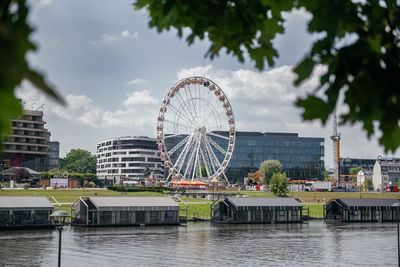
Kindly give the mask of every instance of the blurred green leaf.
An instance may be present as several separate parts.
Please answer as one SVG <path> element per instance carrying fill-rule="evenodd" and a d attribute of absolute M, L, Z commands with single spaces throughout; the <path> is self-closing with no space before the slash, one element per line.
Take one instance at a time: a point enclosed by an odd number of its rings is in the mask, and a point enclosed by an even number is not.
<path fill-rule="evenodd" d="M 176 28 L 180 34 L 186 27 L 192 31 L 187 40 L 189 44 L 193 43 L 196 37 L 203 39 L 206 33 L 212 45 L 206 55 L 212 59 L 223 49 L 243 63 L 246 53 L 261 71 L 266 65 L 273 66 L 278 55 L 277 51 L 272 45 L 277 35 L 284 32 L 284 24 L 283 13 L 302 8 L 312 16 L 307 31 L 320 37 L 316 39 L 309 52 L 294 69 L 298 76 L 294 84 L 300 85 L 311 76 L 316 65 L 322 65 L 326 71 L 322 76 L 319 85 L 314 89 L 314 94 L 321 93 L 324 100 L 314 95 L 297 101 L 297 105 L 304 108 L 303 119 L 320 119 L 324 124 L 337 104 L 338 96 L 343 92 L 345 96 L 344 103 L 349 107 L 348 112 L 341 115 L 341 123 L 352 123 L 361 122 L 369 137 L 378 128 L 383 133 L 379 143 L 388 151 L 394 152 L 400 145 L 399 127 L 400 111 L 400 91 L 397 87 L 400 83 L 400 11 L 399 2 L 392 0 L 382 1 L 302 0 L 236 0 L 232 1 L 224 0 L 181 1 L 175 0 L 138 0 L 135 4 L 136 9 L 146 8 L 150 16 L 149 27 L 156 27 L 159 31 Z"/>
<path fill-rule="evenodd" d="M 60 103 L 64 103 L 62 99 L 53 87 L 47 84 L 42 75 L 31 69 L 26 60 L 26 54 L 30 51 L 34 51 L 37 47 L 28 39 L 33 30 L 31 26 L 27 23 L 27 18 L 29 10 L 25 0 L 4 0 L 0 2 L 0 49 L 1 53 L 0 60 L 0 94 L 0 143 L 11 131 L 10 119 L 18 117 L 22 114 L 22 106 L 19 100 L 14 97 L 14 90 L 25 78 L 34 84 L 40 90 L 52 97 Z"/>

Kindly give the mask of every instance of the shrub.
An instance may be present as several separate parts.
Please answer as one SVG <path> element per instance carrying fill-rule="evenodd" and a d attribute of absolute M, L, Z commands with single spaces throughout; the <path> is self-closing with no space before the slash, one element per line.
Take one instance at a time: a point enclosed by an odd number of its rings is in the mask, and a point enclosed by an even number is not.
<path fill-rule="evenodd" d="M 163 193 L 163 191 L 175 191 L 177 190 L 173 188 L 161 187 L 149 187 L 139 186 L 131 187 L 127 187 L 120 185 L 115 185 L 113 186 L 107 186 L 108 190 L 111 190 L 121 192 L 154 192 Z"/>

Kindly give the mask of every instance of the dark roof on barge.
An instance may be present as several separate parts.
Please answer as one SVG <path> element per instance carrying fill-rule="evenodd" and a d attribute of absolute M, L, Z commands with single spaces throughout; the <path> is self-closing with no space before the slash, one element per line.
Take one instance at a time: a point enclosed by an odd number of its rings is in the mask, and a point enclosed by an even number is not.
<path fill-rule="evenodd" d="M 53 204 L 45 197 L 41 197 L 19 196 L 1 196 L 0 199 L 0 209 L 45 209 L 52 210 L 53 208 Z"/>
<path fill-rule="evenodd" d="M 179 205 L 172 198 L 168 197 L 89 197 L 89 200 L 95 205 L 98 210 L 103 211 L 120 211 L 143 210 L 179 210 Z"/>
<path fill-rule="evenodd" d="M 270 206 L 277 207 L 291 207 L 293 206 L 302 207 L 302 206 L 298 201 L 293 198 L 265 198 L 258 197 L 254 198 L 227 198 L 227 200 L 233 204 L 236 208 L 241 207 L 260 207 L 265 206 L 272 207 Z"/>
<path fill-rule="evenodd" d="M 369 206 L 378 207 L 387 207 L 399 202 L 399 200 L 397 199 L 393 199 L 365 198 L 339 198 L 341 199 L 336 199 L 340 202 L 349 207 L 371 207 Z"/>

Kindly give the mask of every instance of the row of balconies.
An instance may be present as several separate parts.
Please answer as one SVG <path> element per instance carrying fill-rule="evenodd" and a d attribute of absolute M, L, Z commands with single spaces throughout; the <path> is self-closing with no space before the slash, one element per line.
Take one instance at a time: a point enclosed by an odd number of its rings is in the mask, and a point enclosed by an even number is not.
<path fill-rule="evenodd" d="M 46 130 L 44 129 L 39 129 L 32 131 L 32 129 L 24 129 L 26 130 L 20 129 L 13 129 L 12 135 L 32 136 L 34 136 L 46 137 L 45 134 Z"/>
<path fill-rule="evenodd" d="M 10 144 L 6 142 L 4 142 L 5 148 L 5 152 L 16 151 L 21 153 L 22 152 L 46 152 L 46 154 L 49 150 L 49 146 L 47 145 L 22 145 Z"/>
<path fill-rule="evenodd" d="M 40 122 L 41 123 L 32 123 L 26 122 L 12 121 L 12 127 L 15 128 L 29 128 L 40 129 L 44 129 L 44 123 Z"/>
<path fill-rule="evenodd" d="M 20 137 L 11 136 L 8 140 L 5 141 L 5 142 L 21 144 L 32 144 L 45 145 L 49 145 L 47 140 L 45 139 L 30 138 Z"/>

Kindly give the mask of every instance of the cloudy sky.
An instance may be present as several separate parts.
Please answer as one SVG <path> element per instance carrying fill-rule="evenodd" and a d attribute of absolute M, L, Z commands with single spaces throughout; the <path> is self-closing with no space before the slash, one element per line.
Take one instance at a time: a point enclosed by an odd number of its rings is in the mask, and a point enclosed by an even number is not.
<path fill-rule="evenodd" d="M 198 40 L 190 48 L 184 40 L 178 38 L 175 31 L 159 33 L 147 26 L 148 18 L 145 11 L 135 11 L 131 0 L 110 1 L 88 0 L 84 1 L 32 0 L 30 4 L 31 8 L 30 21 L 37 29 L 31 37 L 40 49 L 28 57 L 30 64 L 44 73 L 48 81 L 55 86 L 66 99 L 68 106 L 62 107 L 40 94 L 28 83 L 24 83 L 17 91 L 17 96 L 22 98 L 27 108 L 38 108 L 43 104 L 47 126 L 52 134 L 52 140 L 60 141 L 61 157 L 74 148 L 83 148 L 95 153 L 97 142 L 113 137 L 146 135 L 155 138 L 156 115 L 162 98 L 171 85 L 179 79 L 194 75 L 204 76 L 214 81 L 225 91 L 231 102 L 237 123 L 237 130 L 250 131 L 296 132 L 303 137 L 325 137 L 325 165 L 332 166 L 332 144 L 329 138 L 332 132 L 332 122 L 328 122 L 327 127 L 323 127 L 319 122 L 303 122 L 300 117 L 301 111 L 292 104 L 296 98 L 315 88 L 318 80 L 316 76 L 298 89 L 291 84 L 294 78 L 292 68 L 310 48 L 313 37 L 306 33 L 306 24 L 310 17 L 306 13 L 299 11 L 286 16 L 287 31 L 276 40 L 275 44 L 279 51 L 280 57 L 275 66 L 264 71 L 258 71 L 251 62 L 239 63 L 236 59 L 224 54 L 212 61 L 203 57 L 209 44 Z M 384 154 L 374 138 L 368 141 L 358 124 L 354 126 L 341 126 L 338 131 L 342 134 L 341 153 L 342 157 L 353 157 L 374 158 Z"/>

